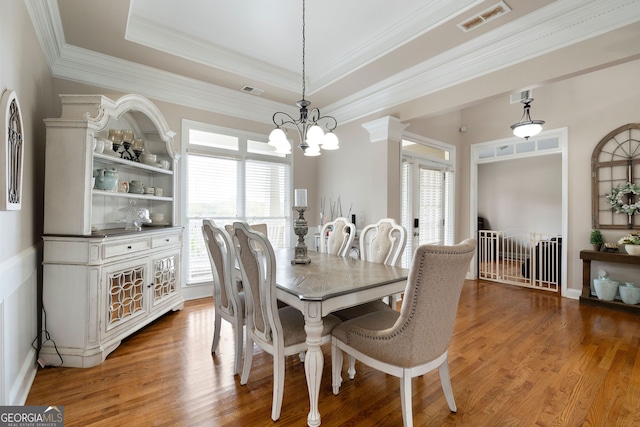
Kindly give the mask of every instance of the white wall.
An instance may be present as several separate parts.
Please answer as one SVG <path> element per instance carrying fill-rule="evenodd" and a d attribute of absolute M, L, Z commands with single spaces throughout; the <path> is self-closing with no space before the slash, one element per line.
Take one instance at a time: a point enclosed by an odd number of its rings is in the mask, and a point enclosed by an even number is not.
<path fill-rule="evenodd" d="M 24 184 L 21 211 L 0 211 L 0 347 L 2 351 L 0 359 L 0 405 L 20 405 L 24 403 L 31 383 L 36 373 L 36 353 L 31 345 L 38 332 L 37 307 L 40 267 L 42 259 L 41 240 L 43 218 L 44 118 L 53 115 L 59 103 L 52 91 L 52 79 L 35 34 L 30 18 L 22 1 L 3 1 L 2 6 L 3 21 L 0 30 L 0 92 L 10 89 L 16 92 L 21 109 L 24 127 Z"/>
<path fill-rule="evenodd" d="M 561 185 L 562 171 L 560 154 L 555 154 L 504 161 L 500 161 L 478 165 L 477 195 L 478 215 L 485 218 L 488 222 L 487 227 L 494 230 L 517 230 L 558 235 L 562 233 L 562 200 Z"/>

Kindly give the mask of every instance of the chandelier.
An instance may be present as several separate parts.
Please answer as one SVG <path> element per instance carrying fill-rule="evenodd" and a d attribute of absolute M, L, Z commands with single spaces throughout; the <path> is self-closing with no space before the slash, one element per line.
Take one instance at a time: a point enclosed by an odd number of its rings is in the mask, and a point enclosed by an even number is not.
<path fill-rule="evenodd" d="M 512 130 L 514 135 L 520 137 L 527 139 L 530 137 L 534 136 L 541 132 L 542 126 L 545 122 L 541 120 L 532 120 L 530 116 L 530 103 L 535 99 L 528 97 L 521 100 L 524 105 L 524 110 L 523 115 L 518 123 L 514 124 L 510 126 Z"/>
<path fill-rule="evenodd" d="M 337 120 L 331 116 L 321 116 L 320 110 L 316 108 L 309 110 L 311 103 L 305 99 L 306 84 L 305 79 L 305 0 L 303 0 L 302 17 L 302 99 L 295 104 L 299 107 L 300 116 L 297 120 L 285 112 L 275 112 L 272 120 L 276 127 L 270 134 L 268 144 L 275 147 L 278 154 L 291 154 L 291 146 L 282 127 L 286 125 L 294 126 L 297 130 L 300 138 L 299 148 L 303 150 L 305 156 L 320 156 L 320 148 L 327 150 L 335 150 L 339 148 L 339 142 L 337 136 L 332 132 L 337 126 Z"/>

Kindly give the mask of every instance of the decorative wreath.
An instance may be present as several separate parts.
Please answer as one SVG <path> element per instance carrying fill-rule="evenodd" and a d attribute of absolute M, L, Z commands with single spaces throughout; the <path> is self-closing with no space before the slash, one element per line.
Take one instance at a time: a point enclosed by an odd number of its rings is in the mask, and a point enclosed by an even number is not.
<path fill-rule="evenodd" d="M 635 203 L 629 203 L 629 195 L 633 196 L 632 201 L 638 195 L 640 195 L 640 186 L 628 182 L 623 185 L 619 185 L 612 189 L 611 193 L 605 196 L 612 208 L 617 213 L 625 213 L 629 215 L 632 215 L 640 213 L 640 199 L 639 197 Z"/>

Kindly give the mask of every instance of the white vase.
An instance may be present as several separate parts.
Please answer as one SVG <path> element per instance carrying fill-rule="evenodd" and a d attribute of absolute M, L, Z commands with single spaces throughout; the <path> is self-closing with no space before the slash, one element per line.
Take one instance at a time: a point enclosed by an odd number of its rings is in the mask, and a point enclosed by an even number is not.
<path fill-rule="evenodd" d="M 626 244 L 625 247 L 625 251 L 630 255 L 640 255 L 640 245 L 634 245 Z"/>
<path fill-rule="evenodd" d="M 635 286 L 632 284 L 628 284 L 619 286 L 619 291 L 622 301 L 626 304 L 634 305 L 640 303 L 640 288 Z"/>
<path fill-rule="evenodd" d="M 619 282 L 606 278 L 604 279 L 594 279 L 594 286 L 596 293 L 597 297 L 601 300 L 606 301 L 613 301 L 615 298 L 618 291 Z"/>

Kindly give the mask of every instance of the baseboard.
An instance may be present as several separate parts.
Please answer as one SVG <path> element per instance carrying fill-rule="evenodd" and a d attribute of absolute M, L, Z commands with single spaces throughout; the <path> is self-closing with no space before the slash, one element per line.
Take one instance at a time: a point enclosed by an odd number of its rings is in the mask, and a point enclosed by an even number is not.
<path fill-rule="evenodd" d="M 573 289 L 571 288 L 566 290 L 566 294 L 564 295 L 563 296 L 567 298 L 572 299 L 578 300 L 581 295 L 582 291 L 581 289 Z"/>
<path fill-rule="evenodd" d="M 10 393 L 9 401 L 5 405 L 20 406 L 24 406 L 28 396 L 31 387 L 35 379 L 38 370 L 37 365 L 35 348 L 29 352 L 29 356 L 23 362 L 22 367 Z"/>
<path fill-rule="evenodd" d="M 213 296 L 213 286 L 210 282 L 209 284 L 196 284 L 183 286 L 181 290 L 182 294 L 184 300 L 192 300 L 204 298 Z"/>

